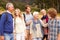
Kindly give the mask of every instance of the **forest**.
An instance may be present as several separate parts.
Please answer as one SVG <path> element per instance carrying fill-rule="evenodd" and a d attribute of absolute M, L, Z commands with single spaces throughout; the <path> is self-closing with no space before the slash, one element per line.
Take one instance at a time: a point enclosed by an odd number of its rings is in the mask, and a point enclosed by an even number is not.
<path fill-rule="evenodd" d="M 58 12 L 59 14 L 60 10 L 60 0 L 0 0 L 0 9 L 2 10 L 6 9 L 5 8 L 6 3 L 11 2 L 13 3 L 15 8 L 19 8 L 20 10 L 24 11 L 25 5 L 29 4 L 31 7 L 32 11 L 36 11 L 34 10 L 39 11 L 42 9 L 46 9 L 47 11 L 48 8 L 52 8 L 52 7 L 56 9 Z"/>

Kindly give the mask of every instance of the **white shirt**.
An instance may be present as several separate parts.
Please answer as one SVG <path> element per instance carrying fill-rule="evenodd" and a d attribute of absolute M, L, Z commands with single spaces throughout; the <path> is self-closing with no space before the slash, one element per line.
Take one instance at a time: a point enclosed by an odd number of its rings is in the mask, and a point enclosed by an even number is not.
<path fill-rule="evenodd" d="M 25 12 L 25 20 L 27 24 L 28 22 L 28 21 L 32 20 L 33 17 L 31 13 L 30 14 L 26 14 Z M 30 29 L 30 25 L 25 27 L 27 28 L 25 29 Z"/>
<path fill-rule="evenodd" d="M 11 12 L 7 10 L 6 12 L 10 13 L 11 15 Z"/>
<path fill-rule="evenodd" d="M 26 29 L 24 20 L 20 19 L 22 18 L 17 17 L 16 20 L 15 24 L 17 25 L 15 25 L 16 29 L 16 33 L 20 33 L 25 32 L 25 28 Z"/>

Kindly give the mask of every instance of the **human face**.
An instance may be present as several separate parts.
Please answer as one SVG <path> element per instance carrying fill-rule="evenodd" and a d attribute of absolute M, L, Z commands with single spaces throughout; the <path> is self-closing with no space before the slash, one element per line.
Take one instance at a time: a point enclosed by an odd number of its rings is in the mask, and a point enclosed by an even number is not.
<path fill-rule="evenodd" d="M 13 5 L 9 5 L 8 9 L 11 13 L 12 11 L 13 13 L 14 7 Z"/>
<path fill-rule="evenodd" d="M 19 12 L 20 11 L 16 10 L 15 11 L 16 16 L 19 16 Z"/>
<path fill-rule="evenodd" d="M 46 11 L 44 9 L 42 12 L 41 10 L 42 15 L 46 15 Z"/>
<path fill-rule="evenodd" d="M 34 17 L 36 19 L 40 18 L 39 17 L 39 14 L 35 14 Z"/>
<path fill-rule="evenodd" d="M 29 13 L 30 13 L 31 9 L 30 7 L 27 7 L 26 12 Z"/>

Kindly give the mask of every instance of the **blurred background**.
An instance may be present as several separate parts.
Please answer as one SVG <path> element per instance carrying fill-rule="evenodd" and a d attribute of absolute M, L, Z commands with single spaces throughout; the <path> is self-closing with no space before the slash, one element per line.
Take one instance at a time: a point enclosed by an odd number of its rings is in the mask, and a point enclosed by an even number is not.
<path fill-rule="evenodd" d="M 60 13 L 60 0 L 0 0 L 0 11 L 4 11 L 5 9 L 5 7 L 6 3 L 11 2 L 13 3 L 15 8 L 18 8 L 22 11 L 24 11 L 25 7 L 25 5 L 29 4 L 31 6 L 32 12 L 35 11 L 39 11 L 44 8 L 44 9 L 49 10 L 47 9 L 52 7 L 55 8 L 58 12 L 59 13 Z M 59 15 L 60 14 L 58 14 L 58 15 Z"/>

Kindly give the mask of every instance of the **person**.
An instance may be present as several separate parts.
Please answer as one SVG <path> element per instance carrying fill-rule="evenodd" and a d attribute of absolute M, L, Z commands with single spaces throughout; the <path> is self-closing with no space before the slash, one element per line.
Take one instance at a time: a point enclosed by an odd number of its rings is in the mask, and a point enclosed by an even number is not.
<path fill-rule="evenodd" d="M 0 20 L 1 18 L 1 13 L 0 15 Z M 0 35 L 0 40 L 1 40 L 1 36 Z"/>
<path fill-rule="evenodd" d="M 16 40 L 25 40 L 25 34 L 26 28 L 23 15 L 20 10 L 21 9 L 16 8 L 18 9 L 15 9 L 15 16 L 14 21 L 15 19 L 14 23 L 15 21 L 15 30 L 16 36 Z"/>
<path fill-rule="evenodd" d="M 44 24 L 40 18 L 39 20 L 39 15 L 38 17 L 39 13 L 35 11 L 34 13 L 33 11 L 33 17 L 32 21 L 30 25 L 30 33 L 32 36 L 32 40 L 42 40 L 43 36 L 43 33 L 42 26 L 46 27 L 47 25 L 48 24 Z"/>
<path fill-rule="evenodd" d="M 31 40 L 30 29 L 30 24 L 33 17 L 31 13 L 31 9 L 29 5 L 26 5 L 25 7 L 25 11 L 24 16 L 25 14 L 24 18 L 26 26 L 26 40 Z"/>
<path fill-rule="evenodd" d="M 44 9 L 42 9 L 41 12 L 43 16 L 42 15 L 41 21 L 42 19 L 44 23 L 49 23 L 48 22 L 48 17 L 46 13 L 46 10 Z M 44 40 L 46 37 L 46 40 L 48 40 L 48 27 L 43 27 L 44 35 L 43 39 L 41 40 Z M 45 21 L 46 22 L 44 22 L 44 21 Z"/>
<path fill-rule="evenodd" d="M 57 12 L 55 8 L 49 8 L 47 12 L 48 12 L 49 21 L 48 22 L 48 26 L 49 30 L 48 35 L 48 40 L 60 40 L 60 19 L 57 18 Z"/>
<path fill-rule="evenodd" d="M 14 7 L 12 3 L 7 3 L 6 6 L 6 10 L 7 8 L 6 12 L 2 13 L 1 19 L 0 22 L 0 32 L 1 40 L 14 40 L 13 35 L 13 20 L 12 13 L 14 9 Z"/>

